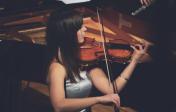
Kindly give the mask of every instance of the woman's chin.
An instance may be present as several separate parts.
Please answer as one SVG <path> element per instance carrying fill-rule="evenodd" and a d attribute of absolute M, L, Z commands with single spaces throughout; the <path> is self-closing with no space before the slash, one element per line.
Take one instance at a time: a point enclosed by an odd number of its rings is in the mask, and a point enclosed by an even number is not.
<path fill-rule="evenodd" d="M 84 39 L 81 39 L 77 42 L 80 44 L 84 43 Z"/>

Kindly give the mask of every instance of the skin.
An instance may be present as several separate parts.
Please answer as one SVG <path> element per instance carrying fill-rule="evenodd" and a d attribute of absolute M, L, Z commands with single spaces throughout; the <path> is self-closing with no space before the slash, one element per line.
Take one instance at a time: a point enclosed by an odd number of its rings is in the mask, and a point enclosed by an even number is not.
<path fill-rule="evenodd" d="M 90 78 L 92 82 L 97 89 L 105 95 L 101 96 L 94 97 L 80 98 L 66 98 L 65 95 L 64 85 L 64 81 L 67 77 L 66 71 L 64 67 L 64 66 L 59 63 L 54 59 L 49 68 L 48 78 L 49 86 L 50 98 L 55 111 L 56 112 L 73 112 L 78 111 L 84 108 L 92 106 L 92 105 L 100 103 L 101 104 L 106 104 L 113 103 L 115 106 L 120 107 L 120 98 L 118 94 L 114 94 L 113 91 L 113 87 L 111 83 L 110 86 L 108 80 L 102 69 L 99 68 L 95 68 L 90 71 Z M 138 62 L 138 61 L 143 55 L 146 51 L 147 50 L 140 45 L 135 45 L 139 47 L 138 48 L 137 50 L 136 47 L 132 46 L 133 50 L 134 48 L 134 53 L 132 57 L 131 61 L 129 64 L 123 71 L 120 75 L 122 77 L 117 77 L 115 80 L 118 88 L 120 92 L 126 84 L 127 82 L 128 81 L 124 79 L 129 79 L 131 76 Z M 77 35 L 79 43 L 81 43 L 84 41 L 84 37 L 83 39 L 86 30 L 87 30 L 85 26 L 81 26 L 83 27 L 79 30 L 78 29 Z"/>
<path fill-rule="evenodd" d="M 79 43 L 83 43 L 84 41 L 85 31 L 86 33 L 87 29 L 83 24 L 80 30 L 79 29 L 77 33 L 78 41 Z"/>

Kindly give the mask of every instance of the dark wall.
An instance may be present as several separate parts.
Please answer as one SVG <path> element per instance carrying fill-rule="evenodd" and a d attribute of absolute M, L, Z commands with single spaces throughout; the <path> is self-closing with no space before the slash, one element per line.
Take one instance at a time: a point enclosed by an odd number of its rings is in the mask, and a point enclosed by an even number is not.
<path fill-rule="evenodd" d="M 21 104 L 20 106 L 21 96 L 20 98 L 21 92 L 21 80 L 25 80 L 43 83 L 47 83 L 44 81 L 46 80 L 46 76 L 44 72 L 44 67 L 45 63 L 44 61 L 46 50 L 45 51 L 45 46 L 37 45 L 36 45 L 29 43 L 13 41 L 1 40 L 3 41 L 0 41 L 0 87 L 0 102 L 1 106 L 0 110 L 3 112 L 20 112 Z"/>
<path fill-rule="evenodd" d="M 44 81 L 44 67 L 43 69 L 45 62 L 44 64 L 45 55 L 46 51 L 45 46 L 41 45 L 36 45 L 31 43 L 12 41 L 5 41 L 5 40 L 0 42 L 1 50 L 0 48 L 1 54 L 0 53 L 1 59 L 1 66 L 2 66 L 1 70 L 5 75 L 9 77 L 13 77 L 21 80 L 26 79 L 24 80 L 29 80 L 41 82 Z"/>

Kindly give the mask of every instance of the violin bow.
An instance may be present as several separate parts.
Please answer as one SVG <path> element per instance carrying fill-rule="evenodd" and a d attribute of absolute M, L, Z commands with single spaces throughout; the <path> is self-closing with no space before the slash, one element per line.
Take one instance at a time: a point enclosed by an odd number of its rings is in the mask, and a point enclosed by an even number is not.
<path fill-rule="evenodd" d="M 110 65 L 108 61 L 108 54 L 107 50 L 108 50 L 106 46 L 106 40 L 104 30 L 103 19 L 100 15 L 100 11 L 98 10 L 100 10 L 97 6 L 96 10 L 97 8 L 97 13 L 98 21 L 100 29 L 100 37 L 101 35 L 103 49 L 104 55 L 106 66 L 108 77 L 109 85 L 110 87 L 112 76 L 112 74 L 110 72 Z M 116 83 L 116 81 L 115 81 L 111 84 L 113 85 L 113 89 L 114 93 L 118 94 L 118 89 Z M 119 112 L 119 110 L 115 105 L 114 110 L 115 112 Z"/>

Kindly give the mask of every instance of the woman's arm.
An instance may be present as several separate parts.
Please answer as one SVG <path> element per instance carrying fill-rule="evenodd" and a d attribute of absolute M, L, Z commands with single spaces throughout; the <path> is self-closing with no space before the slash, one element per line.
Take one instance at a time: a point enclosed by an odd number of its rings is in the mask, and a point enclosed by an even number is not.
<path fill-rule="evenodd" d="M 92 81 L 94 85 L 98 90 L 104 94 L 110 94 L 114 93 L 113 88 L 113 86 L 111 82 L 109 84 L 109 81 L 106 75 L 103 70 L 99 68 L 96 68 L 90 71 L 90 76 Z M 118 91 L 119 92 L 121 91 L 126 84 L 127 83 L 127 79 L 129 79 L 131 77 L 132 73 L 135 68 L 137 64 L 137 62 L 133 61 L 131 61 L 131 62 L 123 71 L 120 75 L 120 77 L 117 77 L 115 80 L 117 85 Z"/>
<path fill-rule="evenodd" d="M 118 95 L 112 94 L 104 96 L 97 97 L 83 98 L 65 98 L 64 84 L 64 80 L 66 76 L 66 74 L 65 70 L 63 66 L 57 63 L 53 63 L 50 68 L 49 71 L 48 79 L 49 81 L 50 98 L 55 111 L 56 112 L 72 112 L 77 111 L 95 104 L 98 103 L 113 103 L 119 106 L 119 99 Z"/>
<path fill-rule="evenodd" d="M 136 47 L 132 47 L 134 50 L 134 52 L 130 63 L 129 64 L 117 78 L 115 79 L 118 90 L 118 92 L 120 92 L 126 84 L 128 79 L 130 78 L 139 60 L 143 55 L 146 51 L 147 48 L 143 48 L 141 45 L 137 45 L 138 47 L 138 49 L 134 48 Z M 113 87 L 111 82 L 110 84 L 105 74 L 101 69 L 97 68 L 94 69 L 90 71 L 90 76 L 92 81 L 96 88 L 102 92 L 102 93 L 107 94 L 113 93 Z"/>

